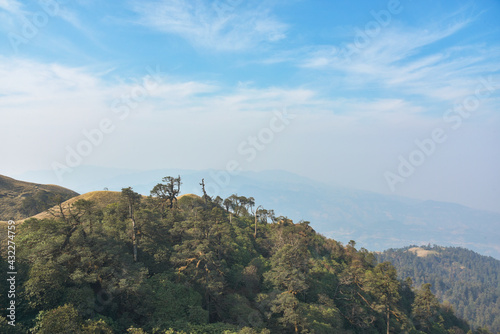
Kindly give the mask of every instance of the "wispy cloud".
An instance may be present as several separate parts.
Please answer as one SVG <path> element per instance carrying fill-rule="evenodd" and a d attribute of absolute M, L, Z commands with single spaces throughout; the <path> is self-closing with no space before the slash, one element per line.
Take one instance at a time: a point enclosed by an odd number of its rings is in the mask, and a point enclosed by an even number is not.
<path fill-rule="evenodd" d="M 275 42 L 286 37 L 287 25 L 271 15 L 270 10 L 263 5 L 248 4 L 244 2 L 231 2 L 225 3 L 221 1 L 210 4 L 204 1 L 161 0 L 152 2 L 136 1 L 132 3 L 132 9 L 140 15 L 139 23 L 165 33 L 178 35 L 190 42 L 193 46 L 218 51 L 231 51 L 246 50 L 266 42 Z"/>
<path fill-rule="evenodd" d="M 450 24 L 440 29 L 436 27 L 416 28 L 412 29 L 399 27 L 384 30 L 375 38 L 367 40 L 365 45 L 361 48 L 353 43 L 347 44 L 343 51 L 337 46 L 322 46 L 312 50 L 299 61 L 298 66 L 309 69 L 314 69 L 339 73 L 347 86 L 356 89 L 372 85 L 414 95 L 422 95 L 428 98 L 444 101 L 451 101 L 462 98 L 475 88 L 475 84 L 480 76 L 498 71 L 500 67 L 500 49 L 496 47 L 490 47 L 481 43 L 457 46 L 453 44 L 438 48 L 433 47 L 439 42 L 443 45 L 447 45 L 445 39 L 456 34 L 469 25 L 472 21 L 466 20 Z M 355 50 L 347 57 L 346 50 Z"/>
<path fill-rule="evenodd" d="M 51 25 L 51 20 L 55 18 L 62 20 L 74 28 L 95 41 L 98 34 L 93 31 L 88 24 L 82 21 L 78 11 L 77 4 L 58 1 L 52 1 L 46 2 L 42 1 L 24 4 L 16 0 L 0 0 L 0 27 L 4 30 L 10 33 L 15 33 L 26 39 L 31 39 L 33 35 L 37 35 L 38 31 L 43 30 L 46 26 Z M 30 33 L 26 35 L 23 29 L 27 29 Z"/>
<path fill-rule="evenodd" d="M 16 24 L 23 13 L 23 7 L 21 3 L 16 0 L 0 0 L 0 28 L 5 31 L 10 31 L 17 26 Z"/>

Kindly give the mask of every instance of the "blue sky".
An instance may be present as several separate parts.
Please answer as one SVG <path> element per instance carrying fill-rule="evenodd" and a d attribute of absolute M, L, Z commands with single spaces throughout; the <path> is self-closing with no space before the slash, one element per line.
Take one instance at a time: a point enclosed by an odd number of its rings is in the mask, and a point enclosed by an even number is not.
<path fill-rule="evenodd" d="M 499 115 L 500 65 L 500 1 L 249 1 L 231 0 L 209 1 L 180 1 L 172 0 L 138 1 L 52 0 L 34 1 L 0 0 L 0 111 L 2 135 L 0 174 L 14 175 L 33 170 L 47 170 L 61 178 L 82 165 L 139 169 L 175 168 L 228 170 L 228 165 L 247 170 L 279 169 L 345 186 L 410 197 L 456 202 L 478 208 L 500 211 L 500 119 Z"/>

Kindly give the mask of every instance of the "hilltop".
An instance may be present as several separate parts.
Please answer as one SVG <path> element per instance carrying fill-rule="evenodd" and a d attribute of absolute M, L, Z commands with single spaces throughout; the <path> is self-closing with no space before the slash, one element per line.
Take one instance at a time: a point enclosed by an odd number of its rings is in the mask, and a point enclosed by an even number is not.
<path fill-rule="evenodd" d="M 8 177 L 0 175 L 0 221 L 6 221 L 11 219 L 20 220 L 44 211 L 52 206 L 58 198 L 64 201 L 79 195 L 77 192 L 71 190 L 57 185 L 32 183 L 18 180 Z"/>
<path fill-rule="evenodd" d="M 92 191 L 72 198 L 60 204 L 65 214 L 69 213 L 69 209 L 73 206 L 76 201 L 82 200 L 91 201 L 94 205 L 94 210 L 102 210 L 108 206 L 108 205 L 120 202 L 122 196 L 121 192 L 115 191 Z M 55 214 L 59 213 L 61 208 L 57 205 L 45 211 L 28 218 L 40 219 L 53 218 Z M 196 195 L 192 194 L 186 194 L 178 197 L 179 200 L 184 197 L 189 197 L 200 198 Z M 142 196 L 142 199 L 146 199 L 148 196 Z"/>
<path fill-rule="evenodd" d="M 92 201 L 96 205 L 96 209 L 101 210 L 110 204 L 114 203 L 119 202 L 121 194 L 120 192 L 112 191 L 93 191 L 72 198 L 60 204 L 64 213 L 67 214 L 72 205 L 79 200 Z M 43 219 L 47 218 L 51 218 L 54 216 L 50 212 L 55 213 L 60 211 L 59 205 L 57 205 L 45 211 L 31 217 L 29 218 Z"/>
<path fill-rule="evenodd" d="M 456 311 L 457 315 L 469 321 L 471 325 L 488 327 L 495 333 L 500 332 L 500 261 L 488 256 L 484 256 L 463 248 L 431 246 L 411 246 L 399 249 L 390 249 L 377 255 L 380 262 L 389 261 L 395 266 L 401 279 L 408 277 L 412 279 L 415 286 L 420 286 L 425 283 L 432 283 L 432 290 L 441 302 L 449 302 Z"/>

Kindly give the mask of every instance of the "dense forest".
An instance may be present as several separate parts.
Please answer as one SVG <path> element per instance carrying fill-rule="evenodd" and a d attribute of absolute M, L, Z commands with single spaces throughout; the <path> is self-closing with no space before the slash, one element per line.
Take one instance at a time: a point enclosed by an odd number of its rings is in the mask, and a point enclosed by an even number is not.
<path fill-rule="evenodd" d="M 306 221 L 295 223 L 285 217 L 275 217 L 273 211 L 257 205 L 252 197 L 233 195 L 225 199 L 211 197 L 205 192 L 204 181 L 200 185 L 204 196 L 188 195 L 179 197 L 181 178 L 166 177 L 145 197 L 125 187 L 115 203 L 104 206 L 85 199 L 75 200 L 69 208 L 60 207 L 51 209 L 52 217 L 43 219 L 29 219 L 16 227 L 16 246 L 17 254 L 16 327 L 9 326 L 6 313 L 8 283 L 4 278 L 0 282 L 1 305 L 0 332 L 11 333 L 339 333 L 472 333 L 468 324 L 456 317 L 450 305 L 439 303 L 428 283 L 414 289 L 412 280 L 398 280 L 395 268 L 388 262 L 378 263 L 374 254 L 364 249 L 356 249 L 354 240 L 345 245 L 316 233 Z M 0 263 L 2 272 L 7 272 L 8 261 L 4 249 Z M 489 333 L 478 328 L 474 333 Z"/>
<path fill-rule="evenodd" d="M 432 284 L 432 290 L 441 301 L 445 301 L 453 306 L 458 316 L 468 320 L 471 325 L 475 327 L 485 326 L 496 333 L 500 332 L 500 261 L 490 257 L 480 255 L 464 248 L 431 246 L 415 248 L 411 246 L 405 248 L 388 250 L 378 255 L 380 261 L 389 261 L 396 267 L 400 277 L 411 277 L 417 286 L 426 283 Z M 419 255 L 417 251 L 424 252 Z"/>

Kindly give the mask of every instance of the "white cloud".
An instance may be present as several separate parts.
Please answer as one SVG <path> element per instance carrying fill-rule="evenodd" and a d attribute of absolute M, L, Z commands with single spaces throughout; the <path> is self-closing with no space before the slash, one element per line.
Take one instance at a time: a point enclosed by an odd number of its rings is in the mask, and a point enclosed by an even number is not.
<path fill-rule="evenodd" d="M 22 16 L 23 12 L 22 4 L 15 0 L 0 0 L 0 29 L 6 32 L 11 32 L 16 29 L 20 18 Z"/>
<path fill-rule="evenodd" d="M 21 10 L 22 5 L 21 4 L 19 1 L 15 0 L 0 0 L 0 9 L 12 13 L 19 13 Z"/>
<path fill-rule="evenodd" d="M 5 95 L 0 100 L 0 105 L 20 103 L 24 104 L 37 103 L 52 101 L 58 97 L 73 98 L 84 98 L 89 92 L 97 89 L 99 84 L 98 80 L 90 74 L 83 68 L 72 68 L 63 66 L 56 64 L 41 64 L 34 61 L 23 59 L 12 59 L 4 57 L 0 57 L 0 89 Z"/>
<path fill-rule="evenodd" d="M 99 34 L 93 31 L 90 24 L 82 22 L 77 10 L 70 9 L 71 5 L 60 1 L 34 1 L 30 4 L 22 3 L 16 0 L 0 0 L 0 30 L 6 32 L 7 38 L 12 44 L 15 52 L 19 51 L 18 47 L 28 42 L 37 43 L 38 47 L 52 50 L 56 48 L 61 51 L 82 54 L 81 50 L 76 50 L 72 40 L 40 33 L 52 25 L 51 21 L 57 19 L 65 21 L 68 25 L 77 30 L 97 44 L 104 47 L 99 41 Z"/>
<path fill-rule="evenodd" d="M 246 50 L 265 42 L 275 42 L 286 37 L 287 25 L 274 18 L 263 5 L 254 5 L 243 2 L 234 3 L 215 2 L 210 5 L 203 1 L 162 0 L 153 2 L 137 1 L 133 3 L 133 8 L 140 16 L 139 23 L 165 33 L 177 35 L 184 38 L 196 47 L 219 51 L 229 51 Z"/>
<path fill-rule="evenodd" d="M 55 63 L 42 63 L 26 59 L 0 57 L 0 116 L 4 129 L 2 135 L 16 140 L 0 145 L 0 154 L 10 161 L 14 170 L 50 168 L 52 161 L 63 161 L 67 145 L 74 145 L 84 138 L 81 132 L 97 127 L 102 119 L 110 118 L 116 126 L 116 132 L 109 136 L 107 143 L 119 145 L 112 151 L 123 153 L 131 149 L 122 143 L 133 138 L 133 146 L 145 148 L 150 146 L 151 134 L 168 142 L 174 134 L 181 136 L 191 132 L 197 135 L 217 130 L 221 135 L 236 137 L 253 122 L 260 122 L 269 113 L 286 105 L 310 106 L 314 104 L 314 92 L 304 89 L 257 88 L 241 87 L 225 89 L 216 83 L 179 80 L 166 76 L 161 76 L 161 81 L 154 86 L 145 68 L 143 77 L 131 80 L 109 82 L 90 68 L 65 66 Z M 133 100 L 128 117 L 124 119 L 112 108 L 117 100 L 122 107 L 138 87 L 147 87 L 152 86 L 139 100 Z M 206 144 L 211 143 L 215 149 L 219 143 L 214 136 L 207 135 Z M 197 149 L 200 145 L 193 143 L 194 148 L 179 144 L 179 151 Z M 97 150 L 89 159 L 109 159 L 108 155 L 101 156 Z M 210 151 L 203 150 L 202 155 Z M 184 159 L 181 153 L 179 159 Z"/>
<path fill-rule="evenodd" d="M 343 132 L 353 129 L 368 117 L 379 122 L 389 118 L 394 121 L 409 116 L 401 111 L 415 108 L 401 100 L 356 101 L 355 99 L 329 100 L 306 88 L 254 87 L 250 84 L 229 88 L 216 83 L 188 81 L 162 76 L 161 82 L 147 93 L 130 111 L 128 118 L 122 121 L 113 110 L 113 102 L 128 98 L 136 88 L 151 80 L 145 68 L 144 76 L 134 80 L 109 82 L 89 68 L 64 66 L 56 63 L 42 63 L 31 60 L 0 57 L 0 116 L 5 129 L 3 133 L 5 137 L 17 138 L 14 142 L 0 147 L 0 154 L 5 157 L 15 159 L 15 169 L 46 169 L 54 160 L 61 161 L 64 157 L 67 145 L 73 145 L 83 138 L 82 130 L 96 128 L 103 118 L 111 118 L 118 129 L 109 138 L 108 144 L 117 147 L 98 150 L 89 159 L 97 164 L 108 159 L 111 152 L 126 154 L 131 148 L 124 143 L 130 142 L 145 159 L 154 154 L 146 149 L 157 150 L 159 146 L 152 142 L 171 142 L 188 135 L 194 140 L 176 144 L 179 155 L 175 158 L 178 165 L 194 163 L 181 152 L 192 152 L 195 157 L 204 157 L 203 167 L 219 167 L 233 155 L 239 141 L 259 130 L 268 122 L 274 111 L 288 108 L 292 113 L 300 115 L 300 121 L 296 122 L 297 131 L 311 133 L 320 136 L 330 133 L 332 129 Z M 153 159 L 166 159 L 163 155 Z M 202 146 L 199 138 L 205 138 Z M 116 163 L 124 162 L 118 159 Z"/>

